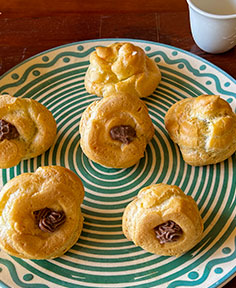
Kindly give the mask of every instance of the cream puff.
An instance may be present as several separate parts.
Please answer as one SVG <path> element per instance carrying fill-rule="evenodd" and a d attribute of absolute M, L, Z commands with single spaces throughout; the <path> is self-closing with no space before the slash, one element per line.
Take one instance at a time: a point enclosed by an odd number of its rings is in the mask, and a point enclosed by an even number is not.
<path fill-rule="evenodd" d="M 96 47 L 95 51 L 90 54 L 90 64 L 85 77 L 85 85 L 86 89 L 89 93 L 93 93 L 99 96 L 107 97 L 120 92 L 134 95 L 139 98 L 151 95 L 160 82 L 161 78 L 160 70 L 153 59 L 149 58 L 141 48 L 131 43 L 125 43 L 114 43 L 106 47 Z"/>
<path fill-rule="evenodd" d="M 84 197 L 84 187 L 79 177 L 74 173 L 68 169 L 58 166 L 46 166 L 38 168 L 34 173 L 24 173 L 12 179 L 7 183 L 3 187 L 0 194 L 0 247 L 9 254 L 20 258 L 33 259 L 48 259 L 58 257 L 62 255 L 76 243 L 80 235 L 83 224 L 83 218 L 80 207 Z"/>
<path fill-rule="evenodd" d="M 228 102 L 216 95 L 202 95 L 196 98 L 190 98 L 184 99 L 174 104 L 168 111 L 165 117 L 165 125 L 171 139 L 177 144 L 178 144 L 184 160 L 187 163 L 194 166 L 199 166 L 218 163 L 230 157 L 236 150 L 236 116 Z"/>
<path fill-rule="evenodd" d="M 152 138 L 154 134 L 154 128 L 145 103 L 134 95 L 129 95 L 120 93 L 112 96 L 103 98 L 99 101 L 95 101 L 89 105 L 82 115 L 79 128 L 81 137 L 80 144 L 82 150 L 88 158 L 95 162 L 107 167 L 118 168 L 126 168 L 135 164 L 144 156 L 144 152 L 148 143 Z"/>
<path fill-rule="evenodd" d="M 20 98 L 13 97 L 5 94 L 0 96 L 0 168 L 8 168 L 16 165 L 23 159 L 27 159 L 38 156 L 47 150 L 54 142 L 56 136 L 57 126 L 52 114 L 47 108 L 38 102 L 32 99 Z"/>
<path fill-rule="evenodd" d="M 162 184 L 154 184 L 140 190 L 140 191 L 133 201 L 125 208 L 122 220 L 122 224 L 124 235 L 136 245 L 141 247 L 147 251 L 159 255 L 174 256 L 178 256 L 188 251 L 196 245 L 201 240 L 203 229 L 203 222 L 196 203 L 191 196 L 187 196 L 180 188 L 174 185 Z"/>

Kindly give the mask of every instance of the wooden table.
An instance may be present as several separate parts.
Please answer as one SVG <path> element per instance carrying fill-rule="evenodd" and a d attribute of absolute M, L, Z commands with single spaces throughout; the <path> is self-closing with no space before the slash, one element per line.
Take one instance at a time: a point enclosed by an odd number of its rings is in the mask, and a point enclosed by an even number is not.
<path fill-rule="evenodd" d="M 208 60 L 222 69 L 235 78 L 236 78 L 236 47 L 223 54 L 216 55 L 208 54 L 199 49 L 194 42 L 190 32 L 188 8 L 185 0 L 128 0 L 124 1 L 106 0 L 88 0 L 84 1 L 80 0 L 8 0 L 0 0 L 0 76 L 4 73 L 17 64 L 31 56 L 43 51 L 64 44 L 84 40 L 99 38 L 132 38 L 148 40 L 167 44 L 187 50 Z M 236 287 L 236 277 L 224 287 L 231 288 Z"/>
<path fill-rule="evenodd" d="M 38 1 L 34 0 L 0 0 L 0 71 L 0 75 L 23 60 L 35 54 L 50 48 L 67 43 L 83 40 L 99 38 L 131 38 L 142 39 L 159 42 L 175 46 L 186 50 L 205 58 L 224 70 L 236 79 L 236 46 L 227 53 L 216 55 L 208 54 L 199 49 L 193 41 L 190 31 L 188 11 L 187 5 L 185 0 L 128 0 L 124 1 L 106 0 L 88 0 L 84 1 L 80 0 L 42 0 Z"/>

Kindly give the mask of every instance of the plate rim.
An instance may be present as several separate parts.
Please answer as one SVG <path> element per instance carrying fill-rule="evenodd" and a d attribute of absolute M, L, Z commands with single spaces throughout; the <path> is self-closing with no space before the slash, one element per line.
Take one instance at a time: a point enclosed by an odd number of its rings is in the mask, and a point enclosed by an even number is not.
<path fill-rule="evenodd" d="M 209 65 L 223 74 L 236 84 L 236 79 L 227 72 L 226 72 L 221 68 L 209 61 L 204 58 L 184 49 L 167 44 L 159 42 L 152 41 L 139 39 L 131 38 L 98 38 L 96 39 L 91 39 L 79 41 L 72 42 L 57 46 L 50 48 L 35 54 L 17 64 L 8 70 L 0 76 L 0 81 L 15 69 L 31 60 L 36 58 L 46 53 L 52 52 L 56 50 L 64 48 L 75 45 L 83 44 L 84 43 L 97 42 L 108 41 L 106 42 L 113 41 L 119 42 L 121 41 L 147 43 L 154 45 L 158 45 L 161 46 L 180 51 L 181 52 L 199 60 Z"/>
<path fill-rule="evenodd" d="M 0 81 L 13 71 L 19 67 L 43 55 L 57 50 L 76 45 L 84 44 L 88 43 L 105 42 L 120 42 L 120 41 L 145 43 L 147 44 L 160 46 L 175 50 L 192 57 L 204 63 L 217 70 L 217 71 L 225 76 L 235 84 L 236 84 L 236 79 L 228 73 L 221 68 L 209 61 L 191 52 L 184 49 L 167 44 L 159 42 L 146 40 L 142 39 L 128 38 L 99 38 L 95 39 L 91 39 L 72 42 L 57 46 L 47 49 L 36 54 L 26 59 L 15 65 L 0 76 Z M 227 274 L 209 287 L 210 288 L 219 288 L 224 286 L 236 276 L 236 265 Z M 1 280 L 0 279 L 0 287 L 5 287 L 3 288 L 10 287 Z M 230 96 L 235 98 L 235 95 Z"/>

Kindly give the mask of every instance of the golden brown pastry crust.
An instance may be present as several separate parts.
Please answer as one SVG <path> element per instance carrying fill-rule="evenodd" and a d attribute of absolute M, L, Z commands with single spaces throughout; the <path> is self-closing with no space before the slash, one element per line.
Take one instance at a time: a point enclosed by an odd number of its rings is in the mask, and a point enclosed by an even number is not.
<path fill-rule="evenodd" d="M 159 255 L 165 255 L 169 256 L 173 255 L 178 256 L 186 252 L 196 245 L 201 240 L 203 229 L 203 223 L 199 213 L 197 205 L 191 196 L 187 196 L 180 188 L 174 185 L 162 184 L 154 184 L 140 190 L 137 196 L 125 209 L 122 220 L 122 224 L 124 235 L 130 240 L 147 251 Z M 180 226 L 183 231 L 182 236 L 177 241 L 160 244 L 160 241 L 157 239 L 154 228 L 170 220 L 173 221 Z"/>
<path fill-rule="evenodd" d="M 80 144 L 82 149 L 86 156 L 95 162 L 108 167 L 119 168 L 124 168 L 129 167 L 135 164 L 144 156 L 144 152 L 147 144 L 150 141 L 154 134 L 154 128 L 146 106 L 143 101 L 136 97 L 136 96 L 124 94 L 117 94 L 112 96 L 104 98 L 102 100 L 94 102 L 87 107 L 82 116 L 80 124 L 80 131 L 81 137 Z M 134 128 L 136 132 L 136 136 L 131 143 L 125 144 L 117 140 L 113 140 L 110 135 L 111 128 L 121 125 L 129 125 Z"/>
<path fill-rule="evenodd" d="M 90 65 L 86 73 L 85 80 L 85 85 L 86 89 L 89 93 L 93 93 L 99 96 L 107 97 L 114 93 L 123 92 L 134 95 L 138 97 L 145 97 L 151 95 L 161 80 L 161 74 L 159 69 L 153 60 L 147 57 L 145 53 L 141 48 L 130 43 L 114 43 L 107 47 L 97 47 L 95 51 L 90 56 Z"/>
<path fill-rule="evenodd" d="M 8 168 L 18 164 L 23 159 L 31 158 L 39 155 L 46 151 L 53 143 L 55 139 L 57 130 L 56 123 L 50 111 L 44 106 L 38 102 L 32 99 L 20 98 L 13 97 L 9 95 L 0 95 L 0 118 L 10 123 L 15 126 L 19 134 L 19 138 L 0 141 L 0 168 Z"/>
<path fill-rule="evenodd" d="M 80 207 L 84 197 L 84 189 L 81 181 L 77 175 L 68 169 L 58 166 L 46 166 L 38 168 L 34 173 L 24 173 L 10 180 L 2 189 L 0 196 L 0 247 L 11 255 L 22 258 L 37 259 L 46 259 L 58 257 L 65 253 L 77 240 L 81 232 L 83 223 Z M 33 212 L 45 208 L 45 207 L 53 209 L 55 211 L 64 211 L 66 216 L 66 221 L 55 232 L 45 232 L 39 229 Z"/>
<path fill-rule="evenodd" d="M 230 157 L 236 150 L 236 115 L 228 103 L 219 96 L 213 95 L 202 95 L 196 98 L 190 98 L 182 100 L 174 104 L 168 111 L 165 117 L 165 126 L 172 140 L 179 145 L 183 158 L 188 164 L 195 166 L 199 166 L 218 163 Z"/>

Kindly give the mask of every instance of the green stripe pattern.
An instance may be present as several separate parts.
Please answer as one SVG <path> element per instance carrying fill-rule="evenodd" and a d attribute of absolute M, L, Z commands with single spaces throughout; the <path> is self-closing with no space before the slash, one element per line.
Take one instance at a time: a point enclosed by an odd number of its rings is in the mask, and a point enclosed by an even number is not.
<path fill-rule="evenodd" d="M 177 287 L 181 286 L 216 287 L 236 271 L 232 261 L 235 257 L 235 220 L 232 214 L 235 208 L 236 172 L 236 155 L 221 163 L 204 167 L 192 167 L 184 163 L 178 148 L 170 139 L 164 125 L 164 117 L 167 111 L 175 102 L 188 97 L 196 97 L 202 94 L 220 94 L 236 109 L 236 82 L 230 77 L 211 64 L 197 57 L 173 47 L 145 41 L 131 40 L 134 44 L 141 46 L 160 67 L 162 74 L 162 81 L 153 94 L 144 99 L 155 127 L 155 135 L 145 151 L 145 156 L 135 166 L 125 169 L 116 169 L 106 168 L 91 161 L 82 152 L 79 144 L 80 138 L 78 127 L 82 113 L 88 105 L 99 98 L 86 92 L 84 85 L 84 76 L 89 64 L 89 55 L 97 45 L 107 45 L 115 41 L 109 39 L 100 41 L 87 41 L 59 47 L 40 54 L 22 63 L 0 78 L 0 93 L 9 93 L 17 97 L 33 98 L 47 107 L 53 114 L 57 122 L 58 132 L 55 144 L 45 153 L 36 158 L 25 160 L 15 167 L 2 170 L 2 184 L 21 173 L 34 171 L 41 165 L 60 165 L 70 169 L 79 175 L 83 182 L 86 194 L 82 207 L 85 221 L 81 237 L 78 241 L 63 257 L 52 260 L 26 260 L 10 257 L 0 250 L 0 287 L 75 287 L 140 287 Z M 205 224 L 203 237 L 199 244 L 187 253 L 177 258 L 159 256 L 148 253 L 127 240 L 122 233 L 122 216 L 124 209 L 143 186 L 162 182 L 179 186 L 186 194 L 190 195 L 196 200 Z"/>

